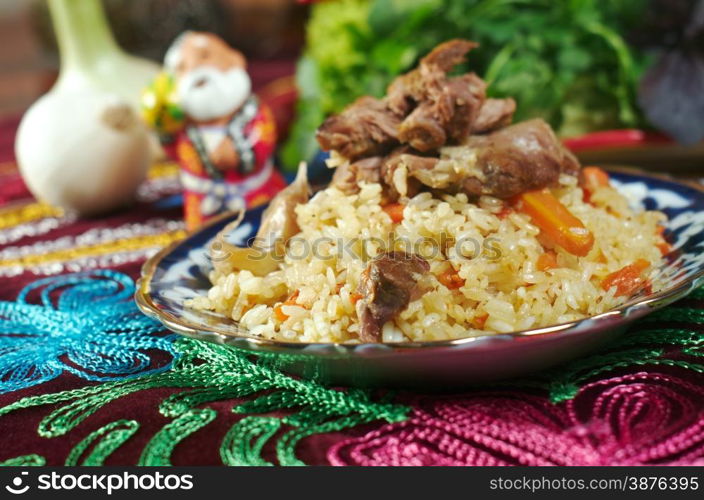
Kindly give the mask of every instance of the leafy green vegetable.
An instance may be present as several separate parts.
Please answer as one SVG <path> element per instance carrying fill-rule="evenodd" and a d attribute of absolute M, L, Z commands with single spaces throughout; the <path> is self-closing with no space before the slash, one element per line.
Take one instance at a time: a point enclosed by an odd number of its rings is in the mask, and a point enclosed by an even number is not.
<path fill-rule="evenodd" d="M 296 79 L 299 95 L 296 109 L 297 115 L 282 153 L 283 165 L 294 171 L 300 161 L 310 159 L 318 148 L 314 136 L 316 129 L 327 115 L 339 111 L 350 101 L 368 91 L 360 85 L 355 83 L 356 75 L 365 73 L 366 53 L 360 48 L 372 38 L 367 20 L 370 6 L 369 0 L 342 0 L 314 5 L 307 29 L 307 48 L 297 66 Z"/>
<path fill-rule="evenodd" d="M 489 95 L 515 97 L 518 104 L 516 120 L 539 116 L 549 121 L 560 135 L 567 136 L 605 128 L 640 126 L 643 119 L 636 105 L 635 90 L 646 63 L 644 55 L 629 48 L 623 37 L 638 21 L 648 0 L 620 0 L 609 2 L 594 0 L 341 0 L 316 3 L 308 26 L 306 51 L 298 68 L 297 80 L 302 93 L 298 105 L 298 115 L 283 157 L 286 165 L 295 165 L 302 159 L 308 159 L 316 150 L 314 132 L 325 116 L 339 111 L 356 98 L 366 94 L 381 96 L 391 79 L 414 66 L 419 58 L 440 42 L 457 37 L 479 41 L 480 47 L 470 53 L 466 69 L 475 71 L 490 82 Z"/>

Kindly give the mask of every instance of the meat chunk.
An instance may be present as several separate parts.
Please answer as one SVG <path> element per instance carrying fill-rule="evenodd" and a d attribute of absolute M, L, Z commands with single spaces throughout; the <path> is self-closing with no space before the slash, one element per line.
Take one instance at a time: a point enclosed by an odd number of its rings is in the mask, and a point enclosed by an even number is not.
<path fill-rule="evenodd" d="M 516 102 L 513 98 L 499 99 L 488 98 L 484 102 L 479 111 L 478 115 L 472 124 L 471 129 L 472 133 L 477 134 L 483 134 L 507 126 L 511 123 L 516 107 Z"/>
<path fill-rule="evenodd" d="M 346 163 L 337 167 L 333 176 L 331 184 L 347 195 L 358 193 L 359 189 L 358 182 L 373 183 L 379 183 L 381 180 L 381 169 L 383 158 L 376 156 L 362 159 L 352 163 Z"/>
<path fill-rule="evenodd" d="M 381 178 L 384 189 L 384 198 L 385 202 L 393 202 L 397 200 L 401 197 L 410 197 L 414 196 L 420 191 L 421 185 L 417 180 L 409 177 L 403 158 L 407 156 L 416 156 L 417 152 L 407 146 L 401 146 L 395 150 L 383 160 L 381 168 Z"/>
<path fill-rule="evenodd" d="M 399 140 L 422 152 L 426 152 L 437 149 L 448 142 L 463 140 L 468 134 L 472 124 L 477 117 L 485 97 L 486 84 L 476 74 L 471 73 L 447 80 L 439 84 L 437 89 L 428 89 L 426 99 L 400 124 L 398 136 Z"/>
<path fill-rule="evenodd" d="M 421 181 L 427 176 L 429 177 L 432 173 L 437 171 L 437 167 L 440 160 L 434 157 L 427 157 L 410 154 L 404 154 L 399 157 L 399 163 L 403 165 L 407 170 L 409 175 Z M 424 182 L 422 183 L 432 188 L 440 188 L 444 186 L 440 185 L 432 185 L 436 182 L 428 178 L 428 183 Z"/>
<path fill-rule="evenodd" d="M 450 79 L 443 89 L 443 93 L 438 101 L 439 105 L 438 110 L 445 120 L 445 125 L 449 138 L 456 142 L 463 140 L 469 133 L 473 124 L 480 115 L 486 99 L 486 83 L 473 72 Z"/>
<path fill-rule="evenodd" d="M 432 189 L 448 191 L 454 191 L 454 186 L 458 185 L 467 174 L 464 170 L 456 168 L 456 164 L 450 161 L 442 160 L 435 158 L 415 157 L 408 155 L 403 159 L 407 167 L 409 176 L 414 178 L 424 185 Z"/>
<path fill-rule="evenodd" d="M 431 183 L 426 184 L 422 179 L 426 175 L 432 175 L 440 159 L 433 157 L 427 157 L 412 153 L 411 148 L 405 148 L 396 154 L 389 157 L 384 163 L 382 169 L 384 182 L 389 187 L 391 192 L 396 195 L 391 198 L 398 198 L 398 196 L 406 196 L 411 197 L 419 192 L 419 184 L 422 183 L 432 187 Z"/>
<path fill-rule="evenodd" d="M 561 144 L 547 123 L 539 118 L 510 126 L 486 135 L 472 135 L 462 145 L 441 149 L 439 158 L 432 156 L 423 156 L 409 148 L 400 151 L 394 156 L 386 159 L 382 167 L 382 179 L 403 196 L 403 189 L 414 181 L 433 189 L 452 193 L 463 192 L 472 198 L 477 198 L 483 194 L 504 198 L 509 198 L 525 191 L 544 187 L 557 182 L 560 173 L 577 174 L 580 167 L 578 160 Z"/>
<path fill-rule="evenodd" d="M 396 78 L 387 89 L 387 101 L 390 109 L 396 113 L 403 116 L 407 115 L 416 104 L 424 100 L 429 93 L 437 93 L 440 89 L 441 85 L 446 79 L 447 72 L 465 60 L 465 56 L 469 51 L 478 46 L 477 43 L 465 40 L 454 39 L 437 46 L 421 60 L 417 68 Z"/>
<path fill-rule="evenodd" d="M 316 137 L 322 149 L 326 151 L 335 150 L 347 158 L 352 159 L 386 153 L 397 140 L 397 129 L 400 123 L 400 118 L 390 111 L 384 101 L 367 96 L 360 98 L 338 115 L 332 116 L 326 120 L 317 131 Z"/>
<path fill-rule="evenodd" d="M 435 66 L 446 73 L 465 60 L 465 55 L 471 50 L 479 46 L 478 43 L 462 39 L 453 39 L 438 45 L 429 53 L 421 59 L 420 66 Z"/>
<path fill-rule="evenodd" d="M 422 152 L 433 151 L 448 142 L 463 140 L 470 131 L 485 98 L 486 84 L 473 73 L 450 78 L 446 75 L 455 65 L 463 61 L 467 52 L 478 45 L 473 42 L 462 40 L 452 40 L 438 46 L 421 60 L 419 67 L 395 79 L 387 89 L 387 97 L 382 100 L 367 96 L 359 99 L 341 113 L 327 119 L 318 130 L 316 137 L 322 149 L 326 151 L 335 150 L 350 160 L 385 154 L 401 143 L 405 143 Z"/>
<path fill-rule="evenodd" d="M 382 183 L 386 202 L 414 195 L 424 186 L 432 190 L 453 193 L 463 192 L 474 199 L 484 194 L 504 198 L 555 183 L 561 173 L 577 174 L 579 162 L 559 141 L 547 123 L 538 119 L 510 126 L 517 105 L 513 99 L 486 99 L 486 82 L 473 73 L 449 77 L 448 72 L 464 58 L 478 44 L 464 40 L 452 40 L 438 46 L 422 59 L 417 68 L 395 79 L 387 89 L 387 97 L 381 100 L 370 97 L 361 98 L 339 115 L 328 119 L 319 130 L 317 138 L 324 150 L 336 150 L 350 161 L 339 166 L 333 181 L 344 193 L 356 193 L 360 180 Z"/>
<path fill-rule="evenodd" d="M 463 61 L 466 52 L 477 46 L 472 41 L 454 40 L 440 45 L 421 61 L 419 68 L 399 78 L 389 86 L 387 99 L 390 108 L 402 114 L 410 113 L 399 126 L 398 139 L 423 153 L 436 149 L 450 141 L 460 141 L 467 136 L 485 99 L 486 85 L 474 72 L 448 79 L 446 73 L 455 65 Z M 410 111 L 414 104 L 418 106 Z"/>
<path fill-rule="evenodd" d="M 434 190 L 452 193 L 464 191 L 462 186 L 466 181 L 471 187 L 474 183 L 470 179 L 476 180 L 479 184 L 479 190 L 481 194 L 481 182 L 477 177 L 483 178 L 481 171 L 476 168 L 476 152 L 465 146 L 455 146 L 442 148 L 439 156 L 424 156 L 410 148 L 405 148 L 394 157 L 386 160 L 382 168 L 384 182 L 392 185 L 403 195 L 402 186 L 423 185 Z M 421 190 L 417 187 L 407 196 L 412 196 Z"/>
<path fill-rule="evenodd" d="M 399 116 L 407 116 L 417 104 L 422 100 L 425 93 L 425 88 L 435 85 L 444 78 L 445 73 L 436 68 L 422 72 L 418 69 L 397 77 L 391 83 L 388 87 L 386 99 L 388 108 Z"/>
<path fill-rule="evenodd" d="M 398 251 L 381 254 L 372 259 L 363 273 L 357 291 L 363 296 L 356 304 L 360 327 L 359 336 L 362 342 L 379 342 L 381 338 L 381 330 L 384 324 L 406 308 L 410 302 L 418 297 L 421 291 L 418 284 L 420 278 L 430 270 L 429 262 L 419 256 Z"/>
<path fill-rule="evenodd" d="M 549 125 L 541 119 L 534 119 L 503 128 L 487 135 L 473 135 L 464 144 L 475 151 L 477 160 L 475 168 L 480 172 L 480 177 L 472 176 L 480 181 L 469 178 L 463 180 L 461 190 L 473 197 L 486 194 L 501 198 L 508 198 L 529 190 L 538 189 L 555 183 L 561 173 L 576 175 L 580 167 L 578 160 L 558 139 Z"/>
<path fill-rule="evenodd" d="M 428 151 L 438 148 L 446 142 L 447 136 L 444 125 L 443 120 L 439 119 L 437 108 L 437 104 L 433 102 L 424 102 L 413 111 L 402 123 L 399 130 L 399 139 L 403 142 L 421 151 Z"/>

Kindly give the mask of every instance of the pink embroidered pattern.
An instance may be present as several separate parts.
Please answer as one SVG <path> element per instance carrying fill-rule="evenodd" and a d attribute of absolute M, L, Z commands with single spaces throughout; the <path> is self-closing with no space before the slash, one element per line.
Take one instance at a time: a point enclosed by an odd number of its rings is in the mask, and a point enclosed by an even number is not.
<path fill-rule="evenodd" d="M 704 464 L 704 392 L 701 379 L 698 386 L 673 374 L 639 372 L 597 381 L 584 385 L 573 400 L 554 406 L 545 395 L 499 391 L 468 393 L 462 396 L 427 396 L 415 398 L 410 403 L 415 409 L 409 420 L 384 426 L 363 436 L 339 442 L 328 451 L 328 458 L 333 465 L 581 465 Z"/>

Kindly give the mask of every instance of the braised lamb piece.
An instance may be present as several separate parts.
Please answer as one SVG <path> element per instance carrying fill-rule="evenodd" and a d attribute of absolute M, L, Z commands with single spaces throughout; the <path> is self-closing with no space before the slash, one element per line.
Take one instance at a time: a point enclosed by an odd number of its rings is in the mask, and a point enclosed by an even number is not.
<path fill-rule="evenodd" d="M 411 197 L 418 193 L 423 184 L 427 186 L 432 187 L 429 183 L 423 183 L 421 177 L 414 175 L 422 170 L 429 171 L 433 171 L 439 160 L 435 157 L 423 156 L 409 147 L 401 147 L 396 150 L 386 158 L 382 166 L 382 178 L 387 187 L 386 192 L 387 198 L 395 200 L 401 197 Z M 399 167 L 405 169 L 405 176 L 402 171 L 400 178 L 397 177 Z"/>
<path fill-rule="evenodd" d="M 360 98 L 338 115 L 331 116 L 319 127 L 316 137 L 322 149 L 327 151 L 335 150 L 347 158 L 353 160 L 357 158 L 382 154 L 390 150 L 392 145 L 397 143 L 398 128 L 402 120 L 387 108 L 385 101 L 366 96 Z"/>
<path fill-rule="evenodd" d="M 466 53 L 478 44 L 463 40 L 452 40 L 438 46 L 422 59 L 418 68 L 397 79 L 389 86 L 387 100 L 391 109 L 398 113 L 407 114 L 413 104 L 417 105 L 403 121 L 399 127 L 399 140 L 422 152 L 434 150 L 447 143 L 461 140 L 468 134 L 485 99 L 486 84 L 474 73 L 448 78 L 447 73 L 455 66 L 464 61 Z"/>
<path fill-rule="evenodd" d="M 477 160 L 476 167 L 481 173 L 480 183 L 464 183 L 462 190 L 472 197 L 486 194 L 499 198 L 506 199 L 527 191 L 541 188 L 556 183 L 561 173 L 577 175 L 580 168 L 578 160 L 558 139 L 549 125 L 541 119 L 533 119 L 500 129 L 488 135 L 473 135 L 465 143 L 466 147 L 476 150 Z"/>
<path fill-rule="evenodd" d="M 400 251 L 394 251 L 381 254 L 372 259 L 362 274 L 357 292 L 363 297 L 356 304 L 360 327 L 359 337 L 362 342 L 380 342 L 382 326 L 407 307 L 410 301 L 417 299 L 421 292 L 418 282 L 420 278 L 430 270 L 429 263 L 421 257 Z"/>
<path fill-rule="evenodd" d="M 414 106 L 421 102 L 426 98 L 428 91 L 436 92 L 446 78 L 446 74 L 455 66 L 464 61 L 466 53 L 477 47 L 477 43 L 465 40 L 456 39 L 440 44 L 421 60 L 418 68 L 398 77 L 388 86 L 386 99 L 391 110 L 400 115 L 408 115 Z"/>
<path fill-rule="evenodd" d="M 386 99 L 377 99 L 369 96 L 360 98 L 342 112 L 325 120 L 317 132 L 316 137 L 323 151 L 335 150 L 350 160 L 387 153 L 400 143 L 407 144 L 422 152 L 434 150 L 447 143 L 460 141 L 469 133 L 485 99 L 486 84 L 474 73 L 449 78 L 446 73 L 463 61 L 466 53 L 478 44 L 463 40 L 452 40 L 438 46 L 422 60 L 418 68 L 397 78 L 388 88 Z"/>
<path fill-rule="evenodd" d="M 469 74 L 450 79 L 442 83 L 439 89 L 432 89 L 428 92 L 427 99 L 405 118 L 399 127 L 398 138 L 402 143 L 406 143 L 418 150 L 424 152 L 431 151 L 451 142 L 455 143 L 466 137 L 479 113 L 485 98 L 485 83 L 474 74 Z"/>
<path fill-rule="evenodd" d="M 372 183 L 377 183 L 381 182 L 381 170 L 384 158 L 379 155 L 359 160 L 353 163 L 346 162 L 336 168 L 331 183 L 346 194 L 356 194 L 359 190 L 359 182 Z"/>
<path fill-rule="evenodd" d="M 350 161 L 340 164 L 332 183 L 346 193 L 358 192 L 358 182 L 380 182 L 384 188 L 384 197 L 386 201 L 416 195 L 422 188 L 453 193 L 464 192 L 473 199 L 482 195 L 509 198 L 528 190 L 537 189 L 556 183 L 561 173 L 577 174 L 580 167 L 578 160 L 561 144 L 548 124 L 539 118 L 510 126 L 516 106 L 512 98 L 497 99 L 485 97 L 486 84 L 474 73 L 451 77 L 447 74 L 478 44 L 465 40 L 451 40 L 438 46 L 422 59 L 417 68 L 397 78 L 389 85 L 385 99 L 361 98 L 340 114 L 325 121 L 318 131 L 317 139 L 324 150 L 335 150 Z M 462 158 L 454 160 L 446 158 L 447 145 L 462 148 L 468 153 Z"/>
<path fill-rule="evenodd" d="M 489 134 L 470 136 L 461 147 L 474 154 L 476 160 L 471 164 L 466 160 L 458 160 L 405 153 L 386 161 L 382 169 L 384 181 L 392 185 L 401 196 L 410 196 L 396 185 L 394 173 L 398 168 L 405 167 L 408 177 L 415 179 L 429 188 L 453 193 L 463 192 L 473 199 L 486 195 L 506 199 L 526 191 L 543 187 L 557 182 L 561 173 L 576 175 L 579 170 L 578 160 L 561 144 L 547 123 L 540 119 L 534 119 L 503 128 Z"/>
<path fill-rule="evenodd" d="M 483 134 L 510 125 L 516 108 L 516 103 L 514 99 L 510 98 L 500 99 L 489 98 L 485 100 L 480 109 L 477 117 L 472 124 L 471 131 L 474 134 Z"/>

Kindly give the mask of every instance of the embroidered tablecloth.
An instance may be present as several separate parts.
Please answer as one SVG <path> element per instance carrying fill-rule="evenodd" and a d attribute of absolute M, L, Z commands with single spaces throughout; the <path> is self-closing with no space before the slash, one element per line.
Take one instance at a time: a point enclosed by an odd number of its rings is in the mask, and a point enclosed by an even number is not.
<path fill-rule="evenodd" d="M 6 464 L 88 464 L 263 465 L 267 464 L 402 465 L 494 465 L 704 464 L 704 292 L 700 291 L 639 323 L 613 345 L 568 364 L 532 376 L 440 394 L 330 388 L 285 375 L 237 351 L 172 335 L 138 312 L 130 297 L 143 260 L 165 245 L 184 236 L 175 164 L 154 164 L 133 208 L 97 219 L 79 219 L 32 200 L 18 174 L 11 155 L 15 121 L 0 125 L 0 335 L 0 462 Z"/>

